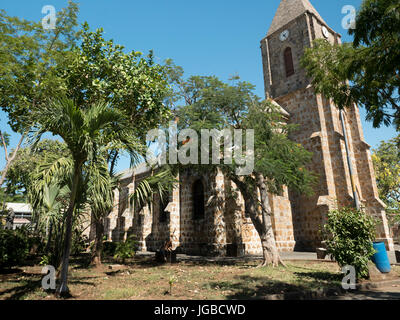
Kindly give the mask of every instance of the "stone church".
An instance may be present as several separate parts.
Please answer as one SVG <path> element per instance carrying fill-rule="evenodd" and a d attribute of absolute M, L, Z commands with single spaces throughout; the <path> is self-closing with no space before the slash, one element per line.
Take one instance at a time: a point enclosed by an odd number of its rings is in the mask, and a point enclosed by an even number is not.
<path fill-rule="evenodd" d="M 272 99 L 282 107 L 289 122 L 299 124 L 300 128 L 292 138 L 314 154 L 310 168 L 318 174 L 320 180 L 313 196 L 309 197 L 300 196 L 287 190 L 279 196 L 269 196 L 273 213 L 273 225 L 279 251 L 312 250 L 321 244 L 319 232 L 324 223 L 328 211 L 339 205 L 351 205 L 356 198 L 368 213 L 378 218 L 380 222 L 377 232 L 379 241 L 384 241 L 389 250 L 393 250 L 393 241 L 390 237 L 385 211 L 385 205 L 379 198 L 369 146 L 364 139 L 358 106 L 354 105 L 345 110 L 341 117 L 339 111 L 331 102 L 315 92 L 305 72 L 300 66 L 300 60 L 305 49 L 311 46 L 314 39 L 322 38 L 332 43 L 341 43 L 341 36 L 328 25 L 308 0 L 282 0 L 267 34 L 261 41 L 261 48 L 266 98 Z M 138 209 L 127 200 L 139 182 L 149 174 L 148 167 L 142 166 L 123 173 L 119 189 L 115 191 L 115 208 L 106 220 L 105 229 L 108 240 L 121 241 L 131 233 L 138 237 L 140 250 L 155 252 L 168 237 L 172 240 L 174 248 L 183 253 L 201 255 L 220 255 L 235 256 L 262 253 L 259 236 L 244 211 L 244 205 L 242 197 L 233 184 L 221 174 L 197 176 L 191 172 L 179 172 L 179 184 L 164 202 L 156 197 L 151 205 Z M 223 201 L 214 202 L 217 198 Z"/>

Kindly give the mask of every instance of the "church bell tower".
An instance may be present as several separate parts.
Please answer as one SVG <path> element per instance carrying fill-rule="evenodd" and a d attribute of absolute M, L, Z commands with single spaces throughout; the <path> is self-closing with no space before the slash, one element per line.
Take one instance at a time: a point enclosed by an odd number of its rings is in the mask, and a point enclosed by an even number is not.
<path fill-rule="evenodd" d="M 290 114 L 290 122 L 300 126 L 291 138 L 313 153 L 313 159 L 309 166 L 318 176 L 318 182 L 313 196 L 307 197 L 290 192 L 290 199 L 292 204 L 294 237 L 296 242 L 296 249 L 313 249 L 321 243 L 319 231 L 325 222 L 327 212 L 336 207 L 353 205 L 355 196 L 367 212 L 380 220 L 377 232 L 377 241 L 384 241 L 389 249 L 393 251 L 393 240 L 391 239 L 385 212 L 385 205 L 379 198 L 373 166 L 370 154 L 370 146 L 365 142 L 357 105 L 349 106 L 343 113 L 343 126 L 338 108 L 320 94 L 316 94 L 310 80 L 299 64 L 305 49 L 311 47 L 315 39 L 322 38 L 333 44 L 341 42 L 341 36 L 328 25 L 308 0 L 282 0 L 278 8 L 267 35 L 261 42 L 266 97 L 274 100 Z"/>

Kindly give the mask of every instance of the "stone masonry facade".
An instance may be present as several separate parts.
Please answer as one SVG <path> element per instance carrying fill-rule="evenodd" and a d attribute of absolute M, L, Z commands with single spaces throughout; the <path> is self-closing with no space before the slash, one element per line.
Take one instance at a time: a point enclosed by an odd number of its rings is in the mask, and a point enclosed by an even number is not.
<path fill-rule="evenodd" d="M 325 222 L 327 213 L 338 206 L 354 204 L 352 179 L 359 199 L 366 211 L 380 221 L 377 232 L 379 241 L 384 241 L 389 250 L 394 250 L 385 214 L 385 206 L 379 198 L 370 152 L 370 146 L 365 142 L 358 108 L 355 104 L 344 110 L 343 115 L 349 148 L 348 152 L 353 173 L 351 178 L 347 157 L 345 138 L 338 109 L 331 102 L 315 92 L 300 63 L 304 50 L 311 46 L 314 39 L 323 38 L 332 43 L 340 43 L 340 35 L 329 27 L 308 0 L 282 0 L 266 37 L 261 41 L 266 97 L 278 103 L 288 115 L 288 121 L 300 127 L 291 138 L 313 153 L 312 161 L 308 167 L 318 175 L 319 180 L 313 196 L 306 197 L 286 189 L 281 196 L 270 196 L 276 240 L 280 251 L 312 250 L 321 245 L 320 231 Z M 199 175 L 189 171 L 179 172 L 178 183 L 165 204 L 156 196 L 152 204 L 139 209 L 129 202 L 129 196 L 141 180 L 151 173 L 143 166 L 138 169 L 125 172 L 115 193 L 114 209 L 106 220 L 105 227 L 107 239 L 120 242 L 132 233 L 138 238 L 140 251 L 156 251 L 166 239 L 171 239 L 175 250 L 182 253 L 213 256 L 220 255 L 233 256 L 262 254 L 260 239 L 249 217 L 245 215 L 243 198 L 233 183 L 220 173 Z M 291 73 L 287 72 L 288 65 L 293 68 Z M 201 216 L 195 216 L 200 210 Z M 286 54 L 290 48 L 291 55 Z"/>
<path fill-rule="evenodd" d="M 152 204 L 138 209 L 129 200 L 129 196 L 139 182 L 151 172 L 147 170 L 138 174 L 133 170 L 128 172 L 121 181 L 119 190 L 115 191 L 115 202 L 113 211 L 107 218 L 105 224 L 106 236 L 109 241 L 124 241 L 131 233 L 137 237 L 140 251 L 156 251 L 166 239 L 171 239 L 174 249 L 187 254 L 214 256 L 228 255 L 235 256 L 260 254 L 262 251 L 259 237 L 250 219 L 244 212 L 244 202 L 240 193 L 232 182 L 226 179 L 222 173 L 214 175 L 209 174 L 199 175 L 191 171 L 181 172 L 178 178 L 179 182 L 169 196 L 168 203 L 164 211 L 160 210 L 161 202 L 157 194 Z M 295 244 L 292 225 L 291 206 L 288 196 L 288 192 L 286 189 L 282 196 L 271 196 L 270 199 L 273 212 L 273 225 L 276 235 L 278 245 L 281 251 L 293 251 Z M 198 219 L 193 218 L 194 206 L 198 205 L 193 200 L 193 192 L 192 187 L 195 182 L 200 182 L 204 188 L 204 216 Z M 166 214 L 165 220 L 161 219 L 160 214 Z"/>

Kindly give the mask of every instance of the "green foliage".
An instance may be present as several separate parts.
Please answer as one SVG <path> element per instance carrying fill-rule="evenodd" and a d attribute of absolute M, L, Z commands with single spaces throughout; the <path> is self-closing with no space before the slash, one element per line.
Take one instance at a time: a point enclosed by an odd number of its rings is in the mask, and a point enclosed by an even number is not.
<path fill-rule="evenodd" d="M 254 86 L 247 82 L 243 81 L 237 76 L 232 77 L 227 84 L 213 76 L 193 76 L 186 80 L 182 79 L 182 70 L 169 62 L 169 75 L 174 81 L 175 95 L 169 100 L 172 104 L 185 103 L 175 108 L 176 119 L 178 131 L 189 128 L 197 132 L 197 136 L 201 137 L 201 129 L 212 129 L 229 131 L 232 137 L 240 131 L 233 131 L 237 129 L 242 130 L 242 141 L 246 139 L 247 133 L 255 132 L 254 150 L 245 142 L 242 147 L 244 149 L 242 155 L 251 157 L 254 153 L 254 169 L 251 173 L 251 162 L 246 175 L 240 175 L 240 171 L 244 166 L 233 159 L 226 159 L 225 141 L 220 141 L 220 164 L 215 164 L 197 164 L 177 165 L 181 170 L 196 171 L 202 174 L 216 174 L 220 169 L 226 177 L 235 183 L 245 200 L 245 209 L 260 236 L 266 238 L 273 239 L 271 209 L 269 205 L 268 194 L 281 194 L 285 186 L 305 194 L 312 193 L 312 186 L 315 180 L 315 175 L 307 168 L 312 155 L 289 138 L 295 127 L 287 124 L 288 113 L 271 100 L 261 101 L 254 93 Z M 192 140 L 188 140 L 177 145 L 180 150 L 184 146 L 188 153 L 192 149 L 197 148 L 198 155 L 202 155 L 201 144 L 191 146 Z M 218 191 L 210 198 L 213 203 L 221 203 Z M 276 241 L 270 241 L 268 249 L 272 252 L 276 252 Z M 279 263 L 278 255 L 274 254 L 273 261 L 274 266 Z M 209 152 L 210 160 L 214 156 Z M 264 256 L 266 264 L 268 257 Z M 212 137 L 213 143 L 217 140 Z"/>
<path fill-rule="evenodd" d="M 171 276 L 169 279 L 169 288 L 170 286 L 169 294 L 172 295 L 172 289 L 173 285 L 177 282 L 177 278 L 175 276 Z"/>
<path fill-rule="evenodd" d="M 16 266 L 24 262 L 29 252 L 29 242 L 28 238 L 25 233 L 18 230 L 10 230 L 0 229 L 0 269 Z"/>
<path fill-rule="evenodd" d="M 82 233 L 82 229 L 79 225 L 74 228 L 72 236 L 71 251 L 71 255 L 78 255 L 82 253 L 87 249 L 88 245 L 88 238 L 84 235 Z"/>
<path fill-rule="evenodd" d="M 74 101 L 81 108 L 86 107 L 103 100 L 114 108 L 125 114 L 131 123 L 136 137 L 145 137 L 145 132 L 162 124 L 170 118 L 170 110 L 163 102 L 169 93 L 166 73 L 164 67 L 155 63 L 152 51 L 146 58 L 140 52 L 132 51 L 126 54 L 122 45 L 115 44 L 113 40 L 105 40 L 102 29 L 91 32 L 86 22 L 83 26 L 82 39 L 80 46 L 76 46 L 71 53 L 67 62 L 59 65 L 58 75 L 65 81 L 65 95 Z"/>
<path fill-rule="evenodd" d="M 372 158 L 374 166 L 380 197 L 385 203 L 388 206 L 386 210 L 390 221 L 392 225 L 400 223 L 400 136 L 399 136 L 387 142 L 382 141 L 378 147 L 379 148 L 373 150 Z"/>
<path fill-rule="evenodd" d="M 116 246 L 114 258 L 120 260 L 121 260 L 124 264 L 126 259 L 133 258 L 136 252 L 137 248 L 137 242 L 134 237 L 135 236 L 129 236 L 125 241 L 117 243 L 117 246 Z"/>
<path fill-rule="evenodd" d="M 48 255 L 43 255 L 41 258 L 41 262 L 40 260 L 39 265 L 43 265 L 44 266 L 52 264 L 50 263 L 51 259 Z"/>
<path fill-rule="evenodd" d="M 130 196 L 131 200 L 135 202 L 138 206 L 140 208 L 153 200 L 155 194 L 158 194 L 162 201 L 169 196 L 170 193 L 178 182 L 173 172 L 169 166 L 164 166 L 161 170 L 156 171 L 155 173 L 148 177 L 142 180 L 135 189 L 134 193 Z"/>
<path fill-rule="evenodd" d="M 368 276 L 368 262 L 375 252 L 373 248 L 373 242 L 375 238 L 375 233 L 376 221 L 364 212 L 353 208 L 344 207 L 328 213 L 327 221 L 322 231 L 328 252 L 332 255 L 341 267 L 348 265 L 353 266 L 356 270 L 357 278 L 364 278 Z"/>
<path fill-rule="evenodd" d="M 399 67 L 400 55 L 400 6 L 398 0 L 364 0 L 357 14 L 355 29 L 350 29 L 349 33 L 354 36 L 354 42 L 341 45 L 332 45 L 324 40 L 317 40 L 314 46 L 306 51 L 301 64 L 307 71 L 308 75 L 312 80 L 317 92 L 324 94 L 327 98 L 331 98 L 339 108 L 344 108 L 349 106 L 354 102 L 364 105 L 367 111 L 367 120 L 372 120 L 375 127 L 393 124 L 400 130 L 400 99 L 399 95 L 400 81 L 400 71 Z"/>
<path fill-rule="evenodd" d="M 302 146 L 290 140 L 289 136 L 297 128 L 286 123 L 284 112 L 279 106 L 270 101 L 261 101 L 253 92 L 254 86 L 248 82 L 240 81 L 238 77 L 232 78 L 230 84 L 223 82 L 215 77 L 203 77 L 197 76 L 187 80 L 178 80 L 182 99 L 186 104 L 177 108 L 178 129 L 190 128 L 198 132 L 200 137 L 200 129 L 235 130 L 233 129 L 254 130 L 255 136 L 254 150 L 255 156 L 255 162 L 254 173 L 260 173 L 266 178 L 270 193 L 280 193 L 285 185 L 304 193 L 309 193 L 315 178 L 311 172 L 307 169 L 306 165 L 311 159 L 311 153 L 307 152 Z M 236 169 L 241 166 L 236 163 L 224 166 L 222 158 L 221 165 L 205 165 L 185 166 L 197 170 L 209 172 L 219 167 L 233 179 L 236 175 Z M 256 182 L 253 176 L 246 176 L 246 185 L 255 187 Z M 224 146 L 221 142 L 221 153 Z"/>
<path fill-rule="evenodd" d="M 33 182 L 33 174 L 37 172 L 40 168 L 42 166 L 47 163 L 49 159 L 60 158 L 69 156 L 69 152 L 65 144 L 57 140 L 43 139 L 34 148 L 30 147 L 22 148 L 18 150 L 16 158 L 12 163 L 8 171 L 6 181 L 7 191 L 11 196 L 22 192 L 25 196 Z"/>
<path fill-rule="evenodd" d="M 313 48 L 306 48 L 304 55 L 301 60 L 302 67 L 306 69 L 308 75 L 312 77 L 312 82 L 316 91 L 332 99 L 336 106 L 342 109 L 358 101 L 352 93 L 349 87 L 347 80 L 356 80 L 349 75 L 349 68 L 354 62 L 356 52 L 351 43 L 335 44 L 333 45 L 324 39 L 318 39 L 313 42 Z"/>
<path fill-rule="evenodd" d="M 7 133 L 0 130 L 0 136 L 2 136 L 2 139 L 5 145 L 8 147 L 10 143 L 10 134 Z"/>
<path fill-rule="evenodd" d="M 27 131 L 35 119 L 31 116 L 30 111 L 43 104 L 47 103 L 51 97 L 59 95 L 62 91 L 64 86 L 63 81 L 57 76 L 55 67 L 63 62 L 69 54 L 71 47 L 79 40 L 79 33 L 76 29 L 78 7 L 76 3 L 69 1 L 68 6 L 57 12 L 57 21 L 55 30 L 45 30 L 40 22 L 35 22 L 8 16 L 4 10 L 0 10 L 0 41 L 2 45 L 0 49 L 0 106 L 8 115 L 9 123 L 13 130 L 21 133 Z"/>
<path fill-rule="evenodd" d="M 19 234 L 22 238 L 26 239 L 27 243 L 28 252 L 31 253 L 35 254 L 40 253 L 43 249 L 43 242 L 40 236 L 36 233 L 34 231 L 33 227 L 30 225 L 25 225 L 16 229 L 15 232 Z"/>
<path fill-rule="evenodd" d="M 6 188 L 0 188 L 0 197 L 1 201 L 11 202 L 18 203 L 25 203 L 27 202 L 27 198 L 24 194 L 18 193 L 14 193 L 10 194 L 8 193 Z M 2 205 L 2 204 L 1 203 L 0 211 L 1 213 Z"/>
<path fill-rule="evenodd" d="M 118 243 L 109 241 L 105 241 L 104 243 L 103 241 L 103 254 L 106 256 L 112 257 L 116 254 L 116 250 Z"/>
<path fill-rule="evenodd" d="M 259 102 L 249 106 L 247 116 L 243 118 L 241 127 L 254 130 L 255 138 L 255 163 L 254 172 L 261 173 L 266 179 L 265 183 L 267 184 L 268 192 L 276 194 L 281 194 L 283 186 L 287 186 L 293 190 L 306 194 L 311 194 L 313 185 L 315 181 L 315 177 L 313 173 L 307 169 L 307 165 L 311 161 L 312 153 L 306 151 L 302 145 L 295 142 L 289 138 L 291 134 L 297 130 L 297 127 L 286 123 L 280 107 L 269 101 Z"/>

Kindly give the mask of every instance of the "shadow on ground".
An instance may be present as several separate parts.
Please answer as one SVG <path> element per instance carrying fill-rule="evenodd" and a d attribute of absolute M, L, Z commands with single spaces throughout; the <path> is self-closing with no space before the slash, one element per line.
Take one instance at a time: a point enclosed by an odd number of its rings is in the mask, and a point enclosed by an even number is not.
<path fill-rule="evenodd" d="M 17 300 L 24 299 L 25 296 L 38 290 L 42 287 L 42 274 L 22 272 L 17 275 L 24 278 L 9 279 L 7 282 L 16 284 L 11 288 L 0 291 L 0 300 L 3 296 L 8 295 L 4 300 Z M 70 284 L 79 284 L 91 286 L 97 286 L 94 282 L 88 281 L 99 277 L 76 277 L 72 276 L 69 281 Z M 49 290 L 51 291 L 47 291 L 49 294 L 53 291 Z M 46 293 L 44 290 L 43 293 Z"/>
<path fill-rule="evenodd" d="M 226 295 L 226 299 L 263 299 L 267 296 L 276 294 L 283 295 L 284 299 L 298 299 L 300 295 L 306 298 L 312 296 L 312 292 L 316 290 L 321 290 L 325 289 L 329 292 L 332 287 L 332 292 L 340 282 L 340 275 L 333 275 L 328 272 L 299 272 L 295 273 L 298 278 L 297 283 L 288 283 L 283 281 L 268 279 L 261 277 L 246 275 L 237 276 L 233 282 L 221 281 L 208 284 L 211 287 L 217 287 L 223 290 L 232 292 Z"/>
<path fill-rule="evenodd" d="M 331 297 L 325 298 L 319 300 L 400 300 L 400 292 L 393 292 L 391 288 L 387 288 L 385 289 L 380 289 L 380 291 L 357 291 L 343 295 L 345 296 Z"/>

